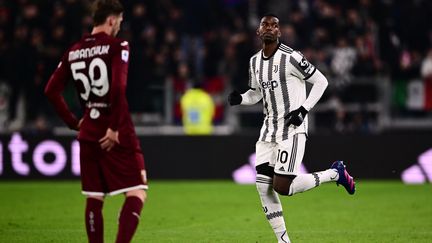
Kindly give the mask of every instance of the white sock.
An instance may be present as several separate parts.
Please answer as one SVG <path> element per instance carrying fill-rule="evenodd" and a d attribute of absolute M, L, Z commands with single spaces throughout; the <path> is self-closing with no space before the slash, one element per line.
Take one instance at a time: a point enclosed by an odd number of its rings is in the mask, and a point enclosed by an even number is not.
<path fill-rule="evenodd" d="M 306 191 L 316 187 L 323 183 L 333 181 L 337 181 L 339 176 L 337 170 L 333 169 L 329 169 L 324 171 L 311 173 L 311 174 L 298 174 L 292 182 L 290 187 L 289 194 L 290 196 L 295 194 L 298 193 Z"/>
<path fill-rule="evenodd" d="M 339 179 L 339 175 L 337 170 L 335 169 L 326 169 L 328 170 L 318 172 L 314 172 L 318 175 L 320 182 L 320 184 L 333 181 L 337 181 Z"/>
<path fill-rule="evenodd" d="M 290 243 L 290 240 L 286 231 L 282 231 L 284 232 L 275 232 L 275 234 L 278 240 L 278 243 Z"/>
<path fill-rule="evenodd" d="M 290 241 L 286 229 L 285 222 L 284 222 L 282 206 L 278 195 L 273 189 L 272 182 L 272 178 L 259 174 L 257 175 L 256 184 L 257 190 L 259 194 L 264 212 L 268 221 L 272 228 L 279 242 L 285 242 L 289 243 Z"/>

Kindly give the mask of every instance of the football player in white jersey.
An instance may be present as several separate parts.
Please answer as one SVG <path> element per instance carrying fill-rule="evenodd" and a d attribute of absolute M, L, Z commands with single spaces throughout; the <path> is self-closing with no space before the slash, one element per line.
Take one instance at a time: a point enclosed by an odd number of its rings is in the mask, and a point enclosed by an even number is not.
<path fill-rule="evenodd" d="M 256 144 L 256 168 L 257 174 L 256 185 L 266 217 L 272 227 L 279 242 L 290 242 L 286 229 L 280 201 L 278 194 L 290 196 L 316 187 L 323 183 L 333 181 L 344 186 L 349 194 L 355 194 L 355 184 L 353 179 L 348 173 L 342 161 L 335 161 L 330 168 L 324 171 L 307 174 L 300 174 L 299 169 L 303 158 L 307 134 L 307 115 L 321 97 L 328 84 L 327 80 L 324 75 L 311 64 L 306 59 L 302 54 L 279 42 L 280 33 L 278 17 L 272 14 L 267 14 L 261 20 L 256 33 L 262 42 L 262 49 L 250 58 L 249 79 L 250 89 L 242 94 L 234 90 L 228 98 L 229 105 L 253 105 L 263 99 L 263 108 L 265 116 L 259 138 Z M 310 82 L 313 86 L 307 97 L 305 82 Z"/>

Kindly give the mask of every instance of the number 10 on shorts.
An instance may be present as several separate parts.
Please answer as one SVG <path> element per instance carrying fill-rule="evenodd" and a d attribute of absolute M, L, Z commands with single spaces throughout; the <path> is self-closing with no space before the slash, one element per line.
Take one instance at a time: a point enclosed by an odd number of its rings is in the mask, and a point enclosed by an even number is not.
<path fill-rule="evenodd" d="M 277 160 L 279 162 L 283 164 L 287 162 L 288 158 L 288 152 L 284 150 L 281 151 L 281 149 L 278 149 Z"/>

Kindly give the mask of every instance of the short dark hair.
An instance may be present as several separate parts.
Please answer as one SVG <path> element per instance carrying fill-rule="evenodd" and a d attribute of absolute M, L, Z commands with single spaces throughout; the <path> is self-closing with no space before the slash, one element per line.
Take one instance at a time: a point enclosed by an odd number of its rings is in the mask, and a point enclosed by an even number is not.
<path fill-rule="evenodd" d="M 113 15 L 117 15 L 121 14 L 124 10 L 123 6 L 122 5 L 119 1 L 120 0 L 96 0 L 93 6 L 93 24 L 96 26 L 103 24 L 106 20 L 108 16 Z"/>

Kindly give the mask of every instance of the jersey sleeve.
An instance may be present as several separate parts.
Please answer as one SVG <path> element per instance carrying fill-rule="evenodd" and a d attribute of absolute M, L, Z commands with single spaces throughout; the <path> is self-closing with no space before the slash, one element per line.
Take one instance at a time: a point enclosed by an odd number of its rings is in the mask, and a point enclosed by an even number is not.
<path fill-rule="evenodd" d="M 57 68 L 51 76 L 45 88 L 45 94 L 50 102 L 54 107 L 57 113 L 70 129 L 78 130 L 78 120 L 75 115 L 71 112 L 62 95 L 66 85 L 70 77 L 70 70 L 68 67 L 67 55 L 68 51 L 64 55 Z"/>
<path fill-rule="evenodd" d="M 315 106 L 315 105 L 319 100 L 322 96 L 326 89 L 328 85 L 328 82 L 325 76 L 317 69 L 315 72 L 307 81 L 313 85 L 306 100 L 303 104 L 303 107 L 308 111 Z"/>
<path fill-rule="evenodd" d="M 316 69 L 300 52 L 296 51 L 294 51 L 291 55 L 289 61 L 292 67 L 292 71 L 293 75 L 303 80 L 307 80 L 308 79 L 315 73 Z"/>
<path fill-rule="evenodd" d="M 249 86 L 251 89 L 255 89 L 259 88 L 259 84 L 257 79 L 256 78 L 255 72 L 256 68 L 257 58 L 256 56 L 250 59 L 249 66 Z"/>
<path fill-rule="evenodd" d="M 109 126 L 112 130 L 117 131 L 119 126 L 121 116 L 120 113 L 122 112 L 126 105 L 124 102 L 126 101 L 126 87 L 128 71 L 129 57 L 129 45 L 127 41 L 123 41 L 116 44 L 112 59 L 112 70 L 111 91 L 110 95 L 111 99 L 111 113 L 110 124 Z"/>
<path fill-rule="evenodd" d="M 255 104 L 260 101 L 263 97 L 260 88 L 256 89 L 250 89 L 241 95 L 242 97 L 241 105 L 251 105 Z"/>

